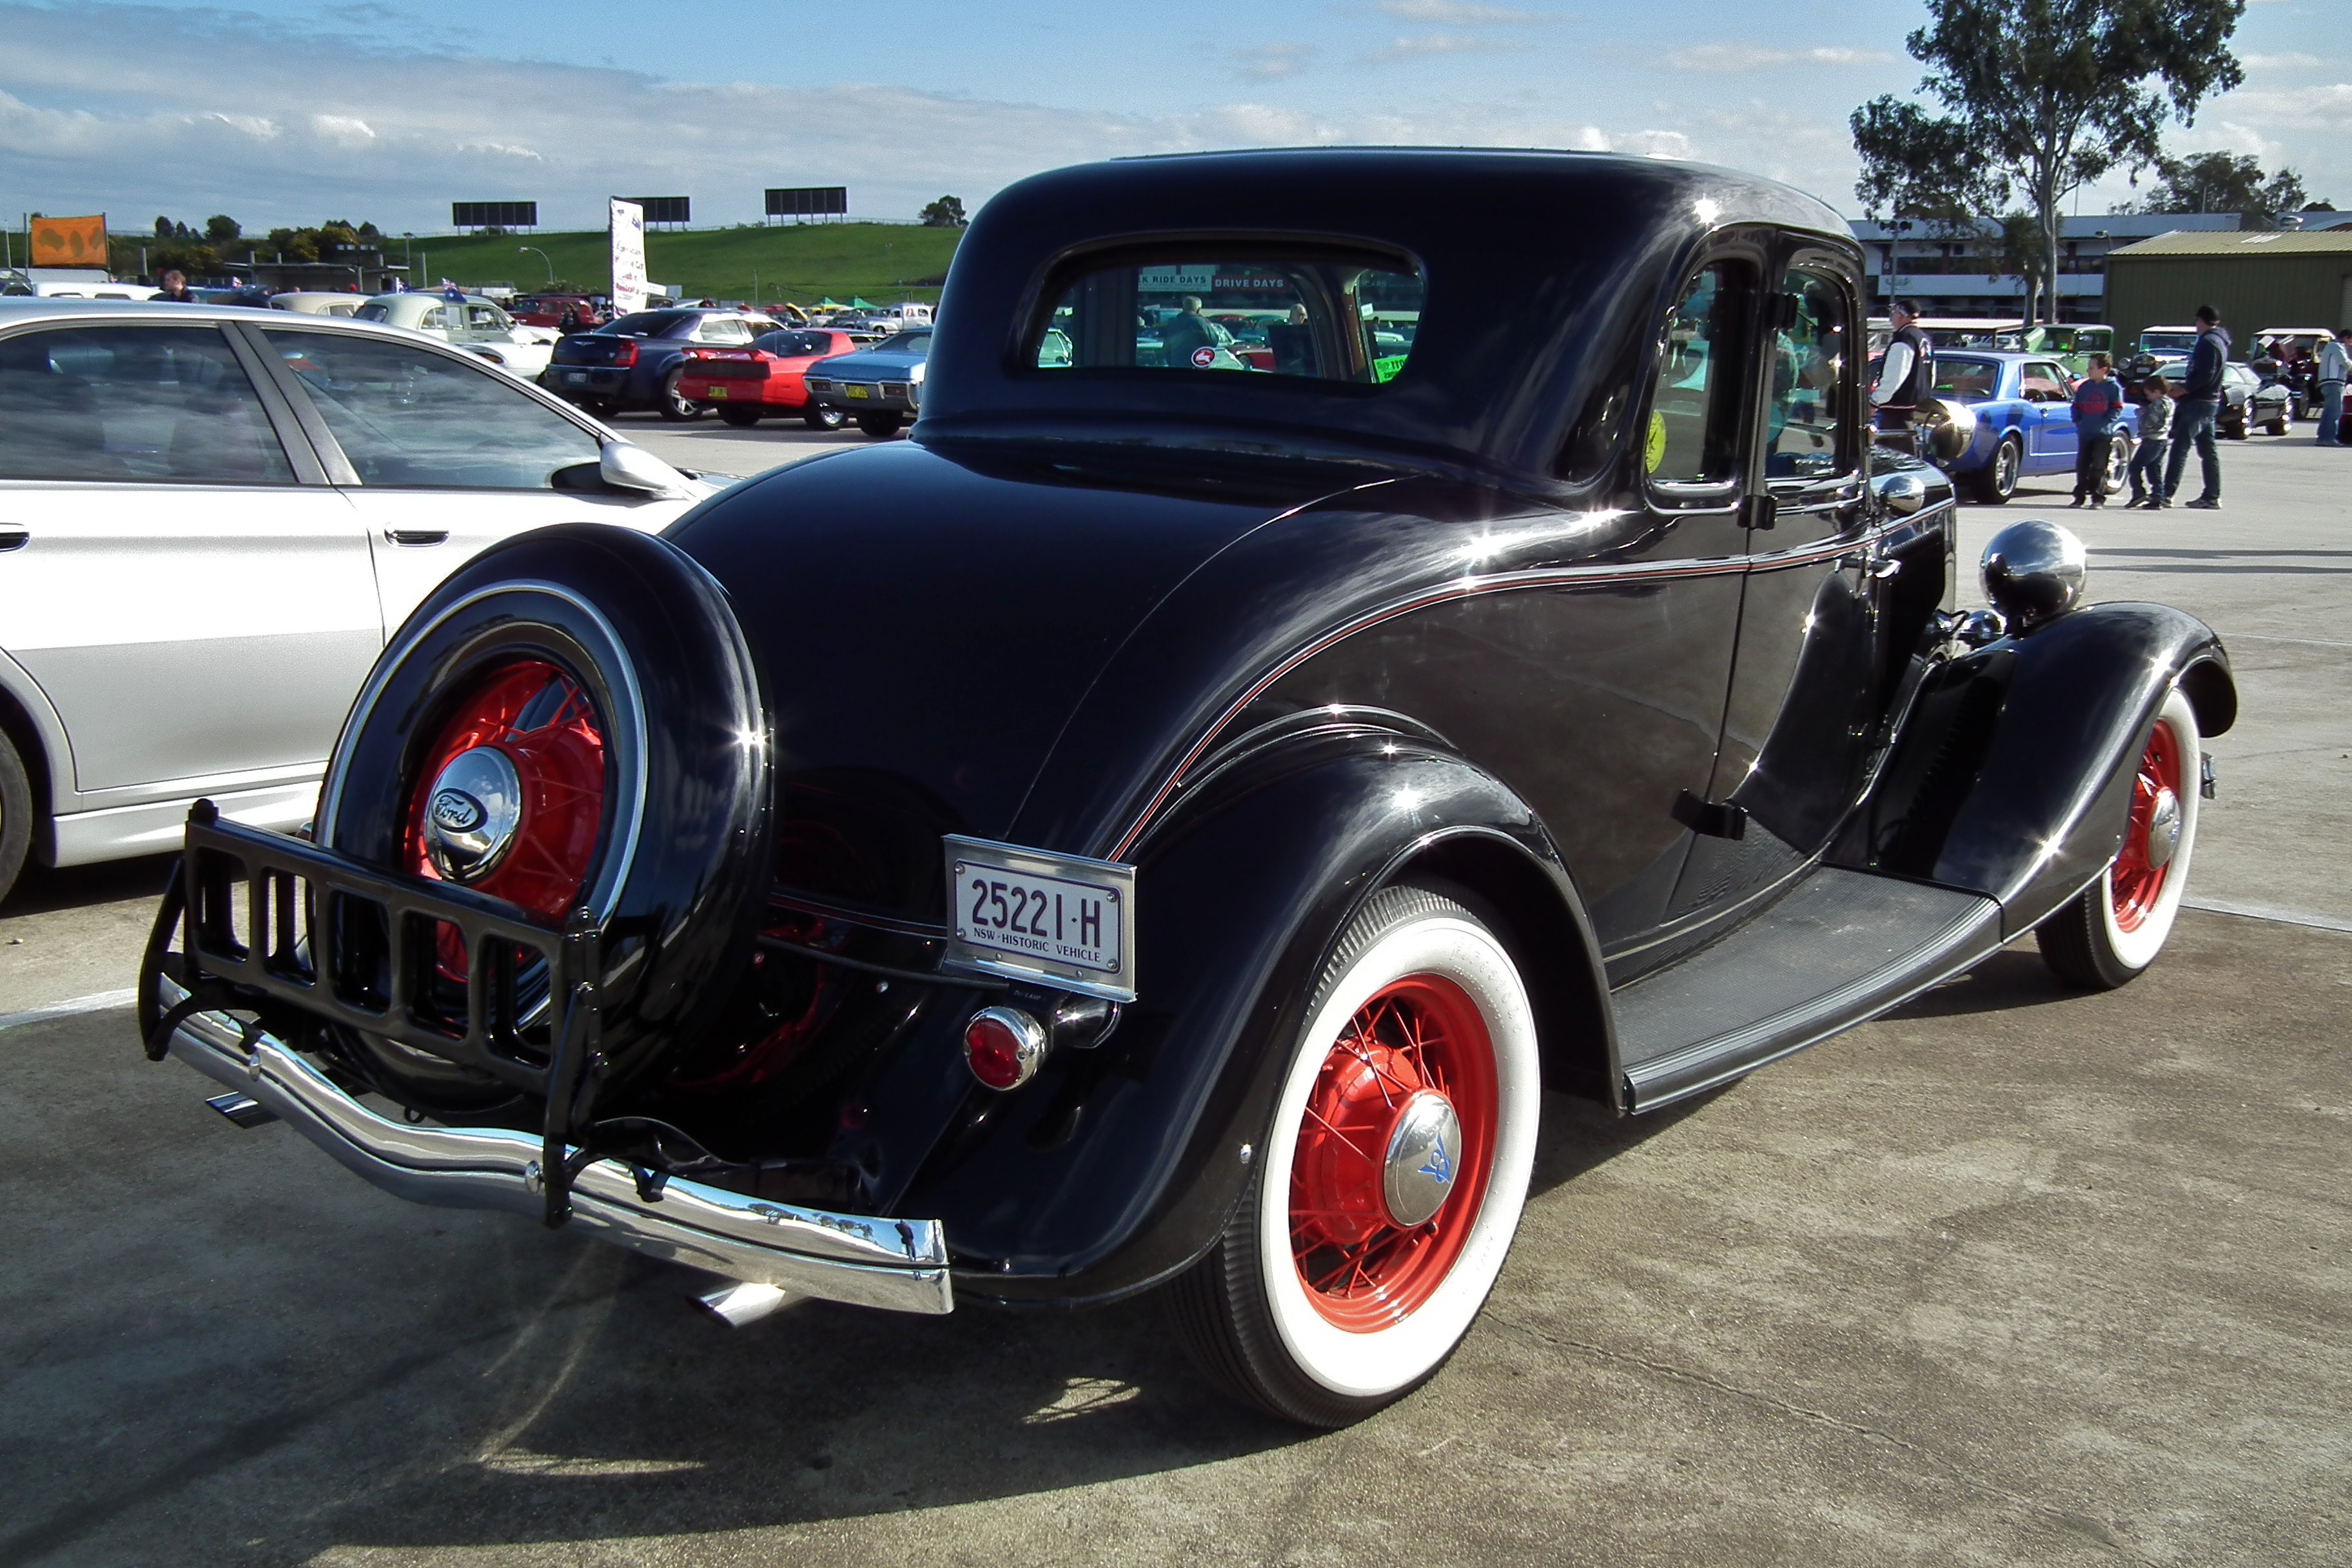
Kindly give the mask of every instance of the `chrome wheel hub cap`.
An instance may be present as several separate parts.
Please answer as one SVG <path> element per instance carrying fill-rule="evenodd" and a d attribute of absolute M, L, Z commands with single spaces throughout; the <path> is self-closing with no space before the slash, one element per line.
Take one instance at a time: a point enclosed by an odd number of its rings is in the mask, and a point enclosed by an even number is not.
<path fill-rule="evenodd" d="M 2173 791 L 2167 788 L 2159 790 L 2150 816 L 2145 858 L 2151 868 L 2161 868 L 2168 864 L 2178 849 L 2182 831 L 2182 817 L 2179 802 Z"/>
<path fill-rule="evenodd" d="M 506 856 L 515 838 L 522 810 L 520 781 L 513 763 L 493 746 L 478 746 L 453 758 L 433 783 L 425 809 L 425 836 L 426 851 L 436 871 L 454 881 L 467 882 L 486 875 Z"/>
<path fill-rule="evenodd" d="M 1462 1141 L 1459 1120 L 1448 1099 L 1431 1090 L 1413 1095 L 1398 1116 L 1388 1141 L 1383 1167 L 1383 1195 L 1386 1207 L 1395 1225 L 1408 1228 L 1424 1224 L 1438 1212 L 1454 1188 Z"/>

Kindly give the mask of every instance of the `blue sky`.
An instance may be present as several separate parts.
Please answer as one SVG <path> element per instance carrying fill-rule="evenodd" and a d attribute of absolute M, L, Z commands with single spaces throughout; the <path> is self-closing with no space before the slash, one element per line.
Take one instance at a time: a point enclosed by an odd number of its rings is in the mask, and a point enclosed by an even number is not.
<path fill-rule="evenodd" d="M 538 199 L 545 226 L 600 226 L 605 194 L 691 195 L 698 223 L 757 220 L 765 185 L 844 184 L 861 216 L 906 218 L 943 192 L 971 204 L 1036 169 L 1120 153 L 1337 141 L 1584 147 L 1707 159 L 1785 178 L 1854 213 L 1847 113 L 1869 96 L 1916 87 L 1902 38 L 1925 15 L 1919 0 L 1801 0 L 1769 6 L 1715 0 L 1487 4 L 1481 0 L 1192 0 L 1168 6 L 900 0 L 862 22 L 839 5 L 722 0 L 662 6 L 613 0 L 518 0 L 493 7 L 430 7 L 389 0 L 335 5 L 26 5 L 0 0 L 0 213 L 107 211 L 121 226 L 226 210 L 252 229 L 338 216 L 423 233 L 444 228 L 451 199 Z M 2253 0 L 2236 42 L 2249 81 L 2168 135 L 2179 151 L 2225 147 L 2298 168 L 2315 193 L 2352 207 L 2352 0 Z M 2130 192 L 2119 180 L 2082 198 L 2086 213 Z"/>

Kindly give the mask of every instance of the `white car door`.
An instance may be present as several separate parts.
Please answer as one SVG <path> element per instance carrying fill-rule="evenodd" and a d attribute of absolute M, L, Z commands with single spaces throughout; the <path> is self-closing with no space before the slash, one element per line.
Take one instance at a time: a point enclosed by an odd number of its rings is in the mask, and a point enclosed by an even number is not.
<path fill-rule="evenodd" d="M 71 765 L 52 803 L 60 812 L 98 811 L 202 793 L 222 794 L 233 816 L 273 788 L 278 797 L 258 820 L 300 820 L 288 781 L 315 780 L 351 700 L 382 646 L 383 625 L 365 531 L 353 509 L 331 487 L 306 446 L 289 453 L 228 336 L 214 322 L 163 323 L 152 318 L 43 325 L 0 339 L 0 530 L 16 542 L 0 554 L 0 645 L 34 679 L 67 730 Z M 89 858 L 74 853 L 60 824 L 60 859 Z"/>
<path fill-rule="evenodd" d="M 260 332 L 292 379 L 288 392 L 320 421 L 311 437 L 368 532 L 384 625 L 394 629 L 443 579 L 478 552 L 516 533 L 558 522 L 591 521 L 656 531 L 693 503 L 608 489 L 598 477 L 599 437 L 533 393 L 470 356 L 375 335 L 269 326 Z"/>

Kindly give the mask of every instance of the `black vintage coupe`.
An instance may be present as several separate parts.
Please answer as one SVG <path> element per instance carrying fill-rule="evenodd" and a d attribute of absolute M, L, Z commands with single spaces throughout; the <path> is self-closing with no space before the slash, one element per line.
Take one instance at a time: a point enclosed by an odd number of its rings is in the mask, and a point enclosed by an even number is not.
<path fill-rule="evenodd" d="M 1996 610 L 1955 615 L 1954 511 L 1944 475 L 1865 435 L 1861 254 L 1832 210 L 1784 186 L 1711 168 L 1586 154 L 1323 149 L 1123 161 L 1033 177 L 988 204 L 953 263 L 913 440 L 817 458 L 712 497 L 658 539 L 587 525 L 540 531 L 470 562 L 394 635 L 347 720 L 306 839 L 240 828 L 200 805 L 142 979 L 146 1043 L 219 1080 L 233 1120 L 282 1119 L 369 1181 L 419 1202 L 513 1209 L 709 1272 L 711 1308 L 740 1321 L 800 1294 L 924 1313 L 964 1303 L 1071 1306 L 1158 1289 L 1210 1378 L 1285 1418 L 1339 1425 L 1397 1399 L 1440 1368 L 1482 1307 L 1514 1239 L 1546 1088 L 1640 1115 L 1716 1089 L 1960 972 L 2030 930 L 2067 981 L 2117 986 L 2158 957 L 2189 875 L 2206 736 L 2232 722 L 2232 677 L 2210 629 L 2154 604 L 2082 605 L 2082 548 L 2046 522 L 2007 530 L 1983 565 Z"/>

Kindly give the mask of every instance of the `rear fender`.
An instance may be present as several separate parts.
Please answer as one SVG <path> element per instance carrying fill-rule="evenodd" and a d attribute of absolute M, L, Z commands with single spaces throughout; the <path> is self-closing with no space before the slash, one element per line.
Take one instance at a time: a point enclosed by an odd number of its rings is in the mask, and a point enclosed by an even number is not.
<path fill-rule="evenodd" d="M 1031 1084 L 1004 1098 L 977 1089 L 895 1208 L 940 1217 L 958 1260 L 958 1294 L 1007 1302 L 1102 1300 L 1146 1289 L 1188 1266 L 1220 1235 L 1258 1156 L 1285 1059 L 1313 983 L 1339 932 L 1368 897 L 1401 875 L 1438 877 L 1467 886 L 1507 923 L 1569 1088 L 1616 1081 L 1597 947 L 1560 863 L 1530 810 L 1502 784 L 1456 757 L 1407 737 L 1358 733 L 1285 746 L 1208 780 L 1153 830 L 1138 853 L 1135 958 L 1139 997 L 1099 1047 L 1056 1050 Z"/>
<path fill-rule="evenodd" d="M 2189 697 L 2203 735 L 2219 735 L 2235 722 L 2237 697 L 2225 650 L 2210 627 L 2180 611 L 2154 604 L 2114 603 L 2079 609 L 2023 636 L 2004 637 L 1942 666 L 1923 686 L 1876 786 L 1831 858 L 1979 892 L 2001 902 L 2007 936 L 2025 933 L 2100 873 L 2119 848 L 2135 771 L 2157 712 L 2175 685 Z"/>

